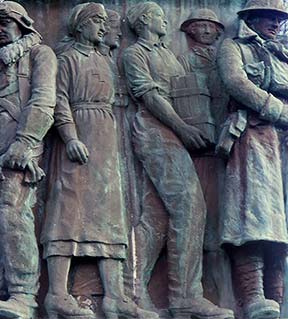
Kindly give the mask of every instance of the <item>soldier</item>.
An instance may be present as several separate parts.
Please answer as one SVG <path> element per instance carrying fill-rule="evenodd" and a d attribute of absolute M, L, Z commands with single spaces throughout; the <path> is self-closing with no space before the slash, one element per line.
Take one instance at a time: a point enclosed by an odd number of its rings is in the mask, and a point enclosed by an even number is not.
<path fill-rule="evenodd" d="M 40 44 L 42 38 L 32 25 L 33 21 L 22 6 L 15 2 L 7 1 L 0 4 L 0 156 L 0 165 L 3 169 L 0 184 L 0 249 L 9 296 L 8 301 L 0 301 L 0 318 L 33 319 L 37 305 L 35 300 L 38 290 L 39 266 L 39 257 L 37 244 L 34 232 L 34 217 L 31 208 L 35 194 L 35 186 L 45 173 L 38 167 L 38 161 L 43 151 L 42 140 L 53 122 L 53 113 L 56 101 L 55 87 L 57 63 L 53 51 L 48 47 Z"/>
<path fill-rule="evenodd" d="M 231 125 L 229 129 L 229 134 L 235 134 L 234 125 L 240 115 L 246 124 L 242 133 L 235 141 L 227 164 L 225 182 L 224 207 L 223 214 L 221 218 L 221 242 L 230 254 L 233 264 L 234 277 L 239 281 L 240 291 L 244 306 L 244 317 L 248 319 L 261 319 L 280 318 L 279 306 L 282 302 L 283 294 L 283 276 L 282 269 L 288 241 L 281 171 L 280 144 L 276 128 L 280 126 L 287 129 L 288 121 L 288 107 L 286 102 L 288 95 L 288 85 L 286 73 L 288 69 L 288 61 L 285 49 L 276 39 L 280 26 L 281 21 L 288 19 L 288 15 L 281 0 L 249 0 L 243 10 L 239 11 L 240 25 L 238 36 L 234 39 L 226 39 L 221 46 L 219 54 L 219 68 L 224 84 L 231 96 L 230 107 Z"/>
<path fill-rule="evenodd" d="M 69 34 L 75 41 L 69 49 L 58 56 L 59 66 L 57 86 L 57 104 L 55 112 L 55 124 L 62 140 L 55 146 L 50 179 L 51 186 L 47 203 L 47 213 L 41 240 L 44 245 L 44 256 L 47 260 L 49 277 L 49 290 L 45 300 L 45 306 L 50 319 L 59 317 L 83 319 L 96 317 L 91 310 L 81 308 L 68 291 L 68 276 L 73 257 L 95 257 L 97 261 L 104 290 L 104 296 L 102 308 L 107 319 L 117 319 L 122 316 L 129 318 L 146 318 L 157 319 L 159 315 L 141 309 L 124 294 L 122 264 L 126 257 L 127 239 L 126 223 L 122 205 L 115 119 L 112 112 L 111 103 L 114 97 L 113 80 L 110 68 L 99 49 L 104 37 L 107 14 L 102 4 L 89 2 L 75 6 L 69 20 Z"/>
<path fill-rule="evenodd" d="M 173 91 L 174 103 L 174 108 L 178 115 L 188 124 L 195 125 L 209 136 L 214 145 L 209 145 L 210 149 L 203 150 L 201 153 L 191 153 L 202 187 L 207 207 L 207 227 L 210 229 L 206 232 L 205 245 L 208 250 L 215 250 L 218 246 L 217 238 L 218 206 L 217 196 L 215 196 L 215 192 L 218 188 L 218 174 L 220 162 L 215 159 L 214 148 L 217 138 L 217 128 L 220 124 L 220 119 L 226 107 L 227 98 L 224 93 L 218 73 L 216 63 L 216 53 L 215 42 L 223 32 L 224 26 L 213 11 L 209 9 L 199 9 L 193 11 L 185 22 L 181 24 L 180 30 L 186 33 L 189 47 L 188 51 L 178 57 L 179 62 L 181 63 L 186 72 L 186 76 L 181 79 L 172 79 L 176 85 L 175 81 L 181 82 L 185 79 L 187 84 L 187 88 L 190 94 L 185 97 L 177 96 L 177 90 Z M 183 90 L 182 82 L 179 90 Z"/>
<path fill-rule="evenodd" d="M 170 76 L 185 75 L 184 70 L 173 54 L 161 40 L 166 33 L 167 22 L 160 6 L 153 2 L 144 2 L 131 7 L 127 13 L 127 17 L 130 27 L 138 37 L 138 41 L 126 50 L 123 57 L 128 86 L 131 95 L 138 105 L 138 110 L 134 124 L 133 142 L 136 155 L 142 163 L 163 202 L 169 217 L 169 225 L 167 246 L 168 254 L 169 308 L 173 318 L 212 318 L 216 319 L 234 318 L 232 311 L 219 308 L 203 297 L 203 291 L 201 283 L 202 271 L 202 252 L 206 210 L 200 184 L 188 150 L 204 148 L 209 141 L 196 127 L 186 124 L 173 110 L 170 97 Z M 151 244 L 144 241 L 139 244 L 141 249 L 148 251 L 147 246 Z"/>
<path fill-rule="evenodd" d="M 223 187 L 223 183 L 222 179 L 225 166 L 223 159 L 216 157 L 214 149 L 220 127 L 225 117 L 229 97 L 226 93 L 222 82 L 218 73 L 216 61 L 217 50 L 215 46 L 216 42 L 224 31 L 224 26 L 219 20 L 216 14 L 211 9 L 201 9 L 193 10 L 189 16 L 181 25 L 180 30 L 186 34 L 188 50 L 177 58 L 187 73 L 184 77 L 172 78 L 173 94 L 173 105 L 176 112 L 187 124 L 195 125 L 204 132 L 209 135 L 213 144 L 199 152 L 190 152 L 194 164 L 202 187 L 207 208 L 207 218 L 206 222 L 204 246 L 205 252 L 204 265 L 205 269 L 204 284 L 209 284 L 209 289 L 213 289 L 219 296 L 219 302 L 230 305 L 233 303 L 227 297 L 227 289 L 231 289 L 231 281 L 226 273 L 231 273 L 228 259 L 221 248 L 219 250 L 219 204 L 221 201 L 221 190 Z M 217 259 L 220 266 L 216 270 L 210 266 Z M 183 96 L 183 82 L 187 92 Z M 221 277 L 221 268 L 223 269 Z"/>

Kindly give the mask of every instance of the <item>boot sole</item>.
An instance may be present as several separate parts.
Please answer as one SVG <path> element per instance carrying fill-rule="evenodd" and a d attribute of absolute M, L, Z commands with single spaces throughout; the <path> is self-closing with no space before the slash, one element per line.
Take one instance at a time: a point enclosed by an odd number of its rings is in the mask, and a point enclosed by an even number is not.
<path fill-rule="evenodd" d="M 233 314 L 219 315 L 213 315 L 215 316 L 207 315 L 193 315 L 192 313 L 188 313 L 182 313 L 174 314 L 173 319 L 235 319 L 234 315 Z M 275 319 L 270 317 L 269 319 Z M 261 318 L 256 318 L 259 319 Z"/>
<path fill-rule="evenodd" d="M 49 312 L 47 316 L 47 319 L 96 319 L 96 315 L 79 315 L 75 316 L 71 315 L 63 315 L 56 312 Z"/>
<path fill-rule="evenodd" d="M 3 319 L 5 318 L 10 319 L 33 319 L 33 315 L 29 316 L 20 314 L 17 314 L 10 311 L 12 310 L 8 310 L 2 309 L 0 311 L 0 318 Z"/>
<path fill-rule="evenodd" d="M 274 309 L 265 309 L 261 311 L 260 311 L 250 314 L 249 319 L 278 319 L 280 316 L 280 312 Z"/>

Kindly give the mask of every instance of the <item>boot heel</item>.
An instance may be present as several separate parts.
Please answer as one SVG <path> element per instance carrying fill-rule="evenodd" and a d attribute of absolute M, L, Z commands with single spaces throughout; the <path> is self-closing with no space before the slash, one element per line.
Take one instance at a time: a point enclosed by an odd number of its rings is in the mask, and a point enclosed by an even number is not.
<path fill-rule="evenodd" d="M 118 314 L 110 312 L 106 312 L 108 313 L 105 313 L 105 318 L 108 319 L 118 319 L 118 317 L 119 319 Z"/>
<path fill-rule="evenodd" d="M 48 313 L 48 317 L 46 318 L 51 319 L 58 319 L 58 313 L 56 312 L 48 312 L 47 315 Z"/>

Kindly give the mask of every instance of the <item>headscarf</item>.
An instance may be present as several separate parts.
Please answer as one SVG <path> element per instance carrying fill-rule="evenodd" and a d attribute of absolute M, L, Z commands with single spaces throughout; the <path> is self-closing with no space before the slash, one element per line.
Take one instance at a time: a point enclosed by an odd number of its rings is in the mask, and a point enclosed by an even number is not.
<path fill-rule="evenodd" d="M 128 10 L 127 17 L 128 22 L 131 29 L 133 30 L 135 29 L 135 25 L 137 21 L 142 15 L 146 13 L 153 7 L 159 8 L 159 6 L 158 4 L 154 2 L 148 1 L 149 2 L 140 3 L 133 6 Z"/>
<path fill-rule="evenodd" d="M 101 18 L 107 18 L 107 15 L 104 6 L 99 3 L 89 2 L 87 3 L 79 4 L 74 7 L 70 16 L 68 25 L 69 35 L 73 37 L 75 37 L 77 30 L 79 26 L 86 23 L 89 19 L 93 17 L 98 16 Z"/>
<path fill-rule="evenodd" d="M 107 18 L 105 26 L 106 30 L 106 32 L 108 32 L 110 27 L 113 26 L 118 26 L 120 22 L 120 18 L 121 18 L 119 13 L 113 10 L 107 9 L 106 10 L 107 14 L 108 18 Z"/>

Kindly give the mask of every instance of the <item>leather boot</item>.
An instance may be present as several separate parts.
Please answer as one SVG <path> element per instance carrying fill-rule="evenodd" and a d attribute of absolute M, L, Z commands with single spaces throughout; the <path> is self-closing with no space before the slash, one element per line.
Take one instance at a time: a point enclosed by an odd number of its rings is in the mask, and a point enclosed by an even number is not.
<path fill-rule="evenodd" d="M 10 298 L 6 301 L 0 301 L 0 318 L 27 319 L 34 319 L 35 317 L 36 308 L 34 305 L 35 301 L 33 302 L 33 306 L 32 306 L 30 301 L 24 296 L 26 295 L 19 294 L 15 294 L 10 296 Z"/>
<path fill-rule="evenodd" d="M 243 305 L 244 317 L 246 319 L 278 319 L 280 316 L 280 308 L 278 303 L 273 300 L 266 299 L 264 295 L 263 280 L 263 273 L 264 263 L 261 250 L 253 249 L 250 247 L 239 247 L 234 254 L 234 276 L 238 283 L 240 288 L 241 296 L 243 299 L 244 307 Z"/>
<path fill-rule="evenodd" d="M 159 317 L 157 313 L 151 311 L 147 311 L 139 307 L 130 299 L 126 297 L 127 298 L 118 298 L 116 299 L 105 296 L 103 300 L 103 304 L 102 307 L 104 314 L 105 312 L 106 319 L 117 319 L 123 316 L 124 317 L 128 319 L 132 318 L 143 319 L 159 319 Z"/>
<path fill-rule="evenodd" d="M 233 311 L 225 308 L 221 308 L 215 305 L 204 297 L 200 297 L 190 301 L 189 305 L 185 305 L 181 308 L 174 309 L 170 307 L 170 313 L 174 319 L 191 319 L 189 318 L 196 319 L 234 319 L 234 315 Z"/>
<path fill-rule="evenodd" d="M 278 249 L 274 247 L 273 249 L 269 249 L 269 255 L 268 253 L 265 259 L 264 278 L 264 289 L 266 298 L 271 299 L 275 301 L 281 306 L 283 302 L 284 294 L 284 267 L 286 255 L 285 249 L 281 249 L 281 247 Z"/>
<path fill-rule="evenodd" d="M 88 309 L 81 308 L 78 304 L 76 300 L 70 295 L 54 295 L 49 292 L 46 296 L 44 303 L 49 319 L 57 319 L 61 318 L 70 319 L 95 319 L 96 317 L 92 310 Z"/>

